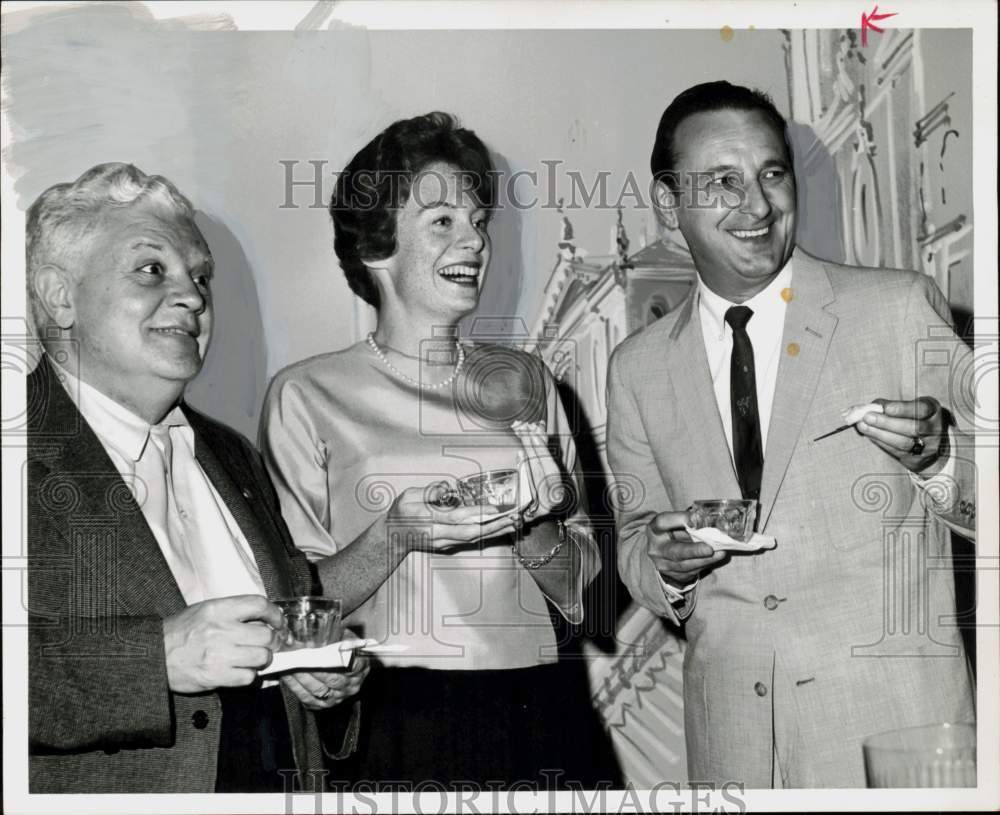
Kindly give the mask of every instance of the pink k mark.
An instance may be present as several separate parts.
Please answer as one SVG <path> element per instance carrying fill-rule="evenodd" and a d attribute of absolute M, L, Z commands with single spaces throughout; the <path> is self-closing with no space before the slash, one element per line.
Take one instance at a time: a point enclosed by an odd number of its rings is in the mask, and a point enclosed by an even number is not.
<path fill-rule="evenodd" d="M 869 29 L 879 33 L 883 33 L 883 29 L 875 25 L 875 23 L 895 16 L 898 13 L 890 13 L 878 14 L 878 7 L 877 4 L 869 14 L 862 12 L 861 19 L 861 24 L 862 46 L 867 46 L 867 34 Z"/>

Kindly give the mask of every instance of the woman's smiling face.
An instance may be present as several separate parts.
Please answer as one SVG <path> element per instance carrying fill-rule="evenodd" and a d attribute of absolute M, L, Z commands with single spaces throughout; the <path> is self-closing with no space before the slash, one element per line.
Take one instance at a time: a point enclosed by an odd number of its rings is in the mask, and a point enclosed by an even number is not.
<path fill-rule="evenodd" d="M 439 162 L 427 166 L 414 177 L 408 200 L 396 217 L 396 251 L 388 259 L 371 263 L 373 269 L 384 269 L 388 272 L 389 296 L 399 301 L 411 318 L 450 324 L 476 309 L 492 247 L 487 230 L 490 212 L 482 207 L 471 191 L 470 176 L 452 165 Z"/>

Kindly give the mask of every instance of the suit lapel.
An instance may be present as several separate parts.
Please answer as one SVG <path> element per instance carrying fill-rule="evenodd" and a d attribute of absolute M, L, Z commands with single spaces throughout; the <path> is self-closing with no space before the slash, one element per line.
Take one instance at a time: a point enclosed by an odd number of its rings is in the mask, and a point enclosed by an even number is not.
<path fill-rule="evenodd" d="M 796 249 L 793 258 L 792 298 L 786 311 L 781 354 L 769 427 L 762 479 L 758 530 L 764 530 L 811 406 L 838 319 L 824 308 L 836 299 L 825 266 L 819 261 Z M 790 353 L 788 348 L 797 346 L 797 353 Z"/>
<path fill-rule="evenodd" d="M 138 505 L 100 441 L 69 398 L 44 356 L 33 374 L 28 393 L 34 392 L 39 416 L 32 443 L 32 458 L 47 472 L 34 488 L 39 491 L 39 501 L 59 511 L 59 496 L 72 496 L 79 502 L 71 509 L 72 549 L 75 567 L 89 571 L 95 579 L 112 587 L 114 602 L 121 605 L 127 613 L 148 614 L 152 610 L 164 618 L 183 609 L 186 604 L 159 546 Z"/>
<path fill-rule="evenodd" d="M 697 306 L 697 286 L 693 286 L 692 291 L 681 310 L 670 334 L 672 342 L 668 344 L 668 369 L 676 389 L 677 401 L 691 434 L 690 466 L 702 468 L 711 483 L 717 486 L 718 494 L 704 498 L 739 497 L 740 490 L 714 391 Z"/>
<path fill-rule="evenodd" d="M 195 457 L 228 508 L 251 548 L 268 596 L 272 598 L 288 596 L 294 591 L 287 576 L 274 566 L 283 553 L 275 551 L 275 546 L 281 545 L 277 535 L 268 533 L 262 526 L 249 502 L 255 500 L 262 500 L 263 496 L 255 496 L 251 485 L 241 486 L 244 482 L 248 482 L 248 462 L 234 461 L 233 457 L 237 454 L 232 444 L 223 444 L 202 420 L 185 406 L 185 411 L 195 431 Z"/>

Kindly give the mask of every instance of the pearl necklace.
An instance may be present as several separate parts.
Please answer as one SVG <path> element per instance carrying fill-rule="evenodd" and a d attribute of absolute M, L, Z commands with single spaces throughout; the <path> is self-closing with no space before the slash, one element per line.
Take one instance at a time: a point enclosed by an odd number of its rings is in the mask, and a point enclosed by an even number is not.
<path fill-rule="evenodd" d="M 369 333 L 366 338 L 368 344 L 375 354 L 387 368 L 397 376 L 416 387 L 428 390 L 435 390 L 443 388 L 452 383 L 459 373 L 464 364 L 465 358 L 464 348 L 460 342 L 457 343 L 457 361 L 453 372 L 447 379 L 432 385 L 421 384 L 395 367 L 387 358 L 384 352 L 375 339 L 373 333 Z"/>

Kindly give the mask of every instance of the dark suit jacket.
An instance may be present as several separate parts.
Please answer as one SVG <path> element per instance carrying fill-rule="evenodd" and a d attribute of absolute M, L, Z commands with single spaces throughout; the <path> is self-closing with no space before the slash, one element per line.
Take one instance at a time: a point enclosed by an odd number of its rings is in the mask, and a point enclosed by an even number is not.
<path fill-rule="evenodd" d="M 186 603 L 138 506 L 103 447 L 44 359 L 28 379 L 28 509 L 30 793 L 213 792 L 221 718 L 221 703 L 216 693 L 184 695 L 171 692 L 167 685 L 162 620 L 184 609 Z M 307 559 L 294 547 L 281 516 L 273 489 L 254 447 L 235 432 L 184 405 L 195 435 L 196 458 L 229 508 L 251 546 L 269 597 L 309 594 L 314 585 Z M 287 715 L 299 772 L 323 767 L 314 718 L 283 688 Z"/>

